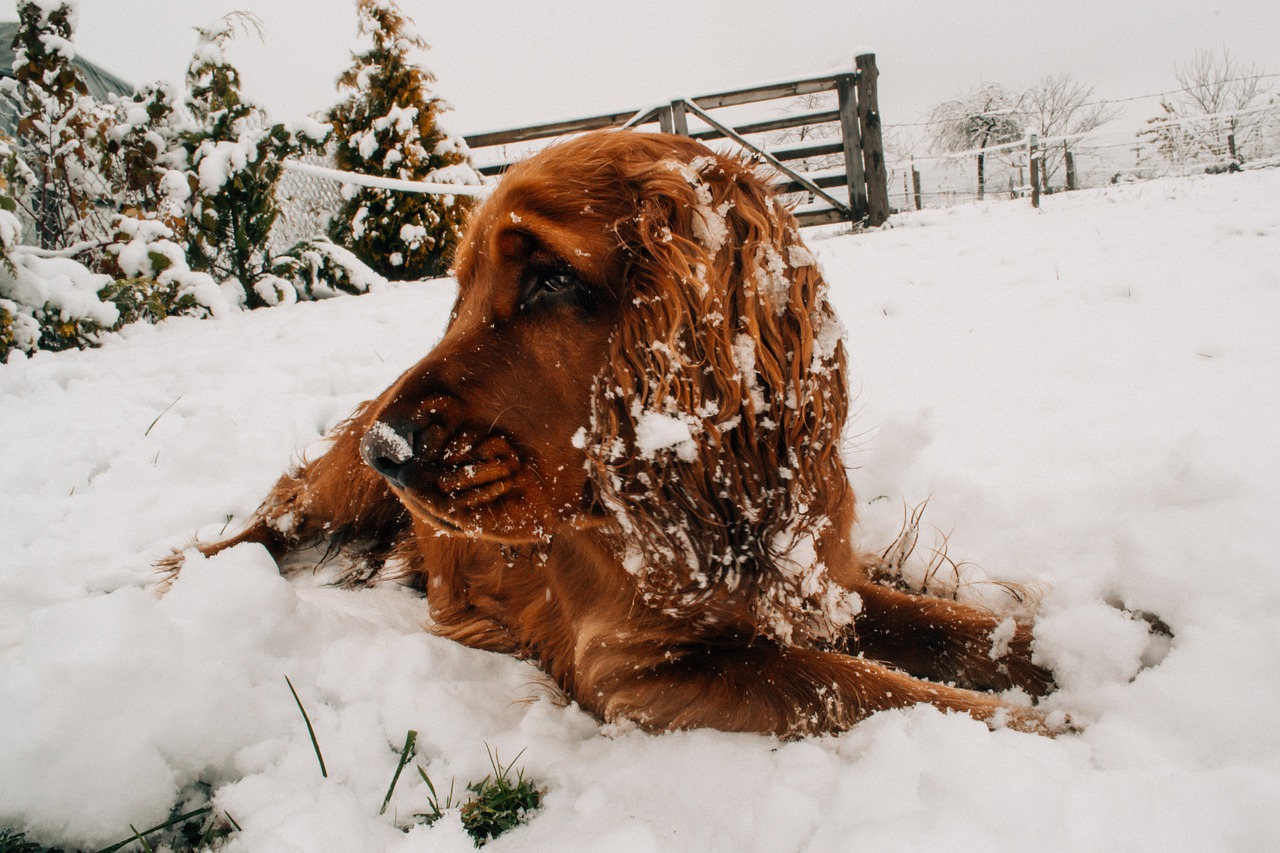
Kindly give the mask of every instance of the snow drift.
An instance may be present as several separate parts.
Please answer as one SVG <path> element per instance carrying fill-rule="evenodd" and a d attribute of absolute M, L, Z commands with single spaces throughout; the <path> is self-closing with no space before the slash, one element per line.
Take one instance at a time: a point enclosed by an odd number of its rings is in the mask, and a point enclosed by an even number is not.
<path fill-rule="evenodd" d="M 425 605 L 403 589 L 348 591 L 324 586 L 324 574 L 285 581 L 261 548 L 246 546 L 191 564 L 165 598 L 153 596 L 151 561 L 195 534 L 211 539 L 245 519 L 292 457 L 320 451 L 314 440 L 427 351 L 446 322 L 453 287 L 444 280 L 204 321 L 183 318 L 126 329 L 98 351 L 37 354 L 0 367 L 0 824 L 54 844 L 105 845 L 159 820 L 199 780 L 241 827 L 227 851 L 471 850 L 456 819 L 401 832 L 427 804 L 420 779 L 406 772 L 385 817 L 377 815 L 407 729 L 419 731 L 417 762 L 437 781 L 478 779 L 488 771 L 487 743 L 547 788 L 542 811 L 490 849 L 687 850 L 1260 850 L 1274 845 L 1280 789 L 1280 736 L 1272 722 L 1280 695 L 1280 576 L 1273 519 L 1280 510 L 1276 378 L 1280 373 L 1280 171 L 1165 181 L 1046 198 L 1040 211 L 1009 201 L 898 217 L 891 229 L 859 236 L 809 233 L 847 330 L 858 413 L 847 442 L 868 548 L 891 541 L 908 506 L 930 499 L 926 521 L 947 537 L 950 556 L 979 562 L 962 594 L 998 597 L 992 578 L 1042 590 L 1036 648 L 1062 685 L 1046 702 L 1085 721 L 1084 732 L 1052 740 L 1001 730 L 927 707 L 878 714 L 844 736 L 791 742 L 706 731 L 654 736 L 608 727 L 556 702 L 527 664 L 434 638 L 420 628 Z M 331 772 L 323 780 L 284 676 L 306 703 Z M 1157 613 L 1174 632 L 1171 642 L 1152 636 L 1137 612 Z"/>

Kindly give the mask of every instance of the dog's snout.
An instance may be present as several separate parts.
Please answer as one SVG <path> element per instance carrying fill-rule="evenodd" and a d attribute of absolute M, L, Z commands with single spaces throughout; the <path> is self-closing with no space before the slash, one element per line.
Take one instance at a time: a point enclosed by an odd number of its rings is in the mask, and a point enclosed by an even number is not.
<path fill-rule="evenodd" d="M 396 485 L 405 486 L 403 475 L 407 464 L 414 456 L 414 431 L 408 424 L 395 425 L 384 421 L 375 421 L 362 438 L 360 444 L 360 454 L 364 461 L 376 471 Z"/>

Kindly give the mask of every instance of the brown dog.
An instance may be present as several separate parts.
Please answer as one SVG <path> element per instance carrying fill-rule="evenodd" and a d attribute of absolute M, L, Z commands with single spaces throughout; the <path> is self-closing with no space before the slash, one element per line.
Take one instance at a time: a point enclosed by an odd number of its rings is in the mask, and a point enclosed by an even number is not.
<path fill-rule="evenodd" d="M 374 575 L 401 577 L 426 590 L 434 631 L 468 645 L 534 660 L 572 699 L 603 720 L 632 720 L 648 730 L 702 727 L 793 736 L 842 730 L 877 710 L 925 703 L 1029 730 L 1044 731 L 1042 715 L 978 691 L 1020 687 L 1037 696 L 1051 686 L 1050 674 L 1031 662 L 1029 631 L 970 605 L 893 590 L 871 581 L 867 561 L 849 542 L 856 504 L 839 451 L 848 403 L 841 331 L 826 298 L 825 283 L 792 218 L 749 167 L 682 137 L 603 131 L 554 146 L 511 170 L 473 217 L 456 261 L 459 294 L 445 337 L 430 354 L 335 430 L 328 453 L 281 478 L 243 533 L 202 549 L 208 554 L 245 540 L 263 543 L 278 560 L 294 549 L 323 543 L 358 556 Z"/>

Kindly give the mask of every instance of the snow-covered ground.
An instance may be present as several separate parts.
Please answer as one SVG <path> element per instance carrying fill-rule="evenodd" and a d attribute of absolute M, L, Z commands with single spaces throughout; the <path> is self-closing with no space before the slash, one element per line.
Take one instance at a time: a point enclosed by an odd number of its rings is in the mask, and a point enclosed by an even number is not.
<path fill-rule="evenodd" d="M 371 295 L 129 330 L 97 351 L 39 355 L 0 367 L 0 823 L 46 841 L 99 847 L 163 820 L 182 790 L 201 779 L 241 827 L 228 851 L 470 850 L 456 817 L 404 834 L 393 826 L 426 807 L 426 788 L 410 769 L 385 816 L 377 815 L 407 730 L 418 730 L 418 761 L 436 781 L 480 779 L 488 770 L 487 743 L 546 787 L 545 808 L 489 849 L 765 851 L 811 850 L 1254 851 L 1274 848 L 1280 829 L 1280 536 L 1280 203 L 1280 171 L 1159 182 L 1046 198 L 1041 211 L 1010 201 L 899 217 L 893 229 L 856 237 L 811 233 L 847 328 L 858 413 L 849 433 L 851 475 L 864 503 L 863 540 L 872 547 L 893 538 L 905 505 L 930 500 L 926 521 L 948 535 L 950 557 L 979 562 L 983 576 L 1037 585 L 1044 591 L 1036 646 L 1062 684 L 1048 702 L 1081 718 L 1084 732 L 1052 739 L 998 730 L 926 707 L 877 715 L 843 736 L 792 742 L 706 731 L 655 736 L 599 726 L 578 709 L 556 705 L 529 665 L 437 639 L 419 630 L 424 603 L 397 588 L 342 592 L 309 577 L 283 581 L 263 550 L 246 546 L 189 566 L 167 597 L 154 597 L 150 562 L 194 533 L 210 539 L 244 519 L 290 459 L 425 352 L 440 333 L 453 292 L 447 281 L 387 288 Z M 324 780 L 284 676 L 290 676 L 309 712 L 331 775 Z M 1157 613 L 1176 635 L 1164 646 L 1120 607 Z"/>

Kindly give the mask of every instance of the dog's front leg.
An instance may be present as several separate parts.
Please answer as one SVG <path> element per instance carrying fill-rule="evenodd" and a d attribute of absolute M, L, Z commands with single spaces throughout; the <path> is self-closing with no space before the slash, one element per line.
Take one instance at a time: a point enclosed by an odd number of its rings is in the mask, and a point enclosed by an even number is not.
<path fill-rule="evenodd" d="M 207 557 L 245 541 L 264 545 L 278 561 L 295 549 L 328 543 L 337 546 L 360 544 L 383 550 L 391 547 L 399 534 L 408 527 L 409 515 L 383 478 L 362 461 L 359 444 L 368 428 L 373 401 L 362 404 L 352 415 L 329 434 L 330 446 L 324 454 L 283 474 L 239 533 L 216 542 L 196 542 L 195 547 Z M 158 562 L 158 568 L 173 575 L 181 568 L 182 556 L 178 551 Z"/>

